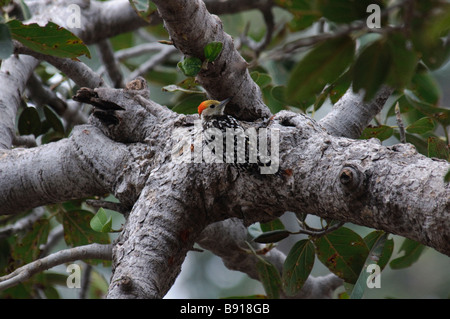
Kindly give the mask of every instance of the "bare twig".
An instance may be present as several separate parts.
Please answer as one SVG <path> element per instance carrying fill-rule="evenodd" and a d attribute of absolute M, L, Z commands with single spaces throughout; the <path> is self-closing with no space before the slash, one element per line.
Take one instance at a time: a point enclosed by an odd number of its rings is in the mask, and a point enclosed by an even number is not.
<path fill-rule="evenodd" d="M 51 64 L 63 72 L 77 84 L 81 87 L 85 87 L 94 88 L 104 86 L 104 83 L 102 78 L 88 67 L 86 64 L 82 63 L 69 59 L 61 58 L 48 55 L 36 52 L 26 47 L 19 42 L 13 39 L 14 45 L 14 52 L 17 54 L 24 54 L 29 55 L 39 60 L 45 61 Z"/>
<path fill-rule="evenodd" d="M 248 34 L 249 24 L 247 26 L 244 32 L 240 38 L 241 42 L 249 47 L 254 53 L 257 58 L 260 54 L 270 43 L 274 30 L 275 26 L 274 21 L 274 17 L 270 6 L 265 8 L 261 9 L 267 29 L 264 37 L 261 41 L 257 42 L 250 38 L 247 34 Z"/>
<path fill-rule="evenodd" d="M 97 259 L 112 260 L 112 245 L 91 244 L 89 245 L 76 247 L 59 251 L 46 257 L 37 260 L 19 268 L 7 275 L 0 278 L 0 291 L 14 286 L 28 279 L 33 275 L 51 268 L 58 265 L 78 260 L 89 259 Z"/>
<path fill-rule="evenodd" d="M 54 111 L 64 119 L 68 126 L 87 123 L 87 116 L 83 113 L 79 107 L 72 108 L 72 105 L 58 97 L 55 92 L 45 86 L 37 75 L 33 73 L 28 80 L 27 84 L 27 88 L 31 98 L 36 104 L 41 106 L 46 105 L 50 106 Z"/>
<path fill-rule="evenodd" d="M 293 234 L 304 234 L 312 236 L 321 236 L 331 232 L 341 227 L 346 223 L 344 222 L 339 222 L 329 227 L 328 226 L 321 229 L 314 229 L 310 228 L 308 229 L 304 228 L 300 230 L 297 232 L 293 232 Z"/>
<path fill-rule="evenodd" d="M 106 39 L 99 41 L 97 47 L 102 61 L 105 66 L 107 72 L 110 79 L 111 79 L 112 83 L 115 88 L 119 88 L 124 87 L 124 84 L 122 72 L 120 70 L 120 66 L 116 56 L 115 57 L 114 51 L 110 42 L 109 39 Z"/>
<path fill-rule="evenodd" d="M 9 225 L 6 226 L 0 229 L 0 239 L 6 238 L 20 231 L 22 231 L 31 228 L 35 222 L 41 218 L 45 213 L 45 209 L 42 207 L 37 207 L 28 215 L 26 217 L 19 219 L 16 223 Z"/>
<path fill-rule="evenodd" d="M 399 103 L 397 102 L 395 106 L 395 110 L 396 120 L 398 125 L 400 137 L 400 142 L 402 143 L 406 143 L 406 138 L 405 129 L 402 118 L 400 110 Z"/>
<path fill-rule="evenodd" d="M 152 42 L 150 43 L 146 43 L 138 45 L 132 47 L 117 51 L 115 54 L 116 58 L 121 61 L 137 56 L 157 51 L 161 51 L 163 47 L 167 46 L 156 42 Z"/>
<path fill-rule="evenodd" d="M 158 65 L 163 61 L 169 58 L 171 54 L 172 54 L 178 51 L 172 46 L 161 45 L 161 47 L 160 52 L 159 52 L 153 56 L 147 61 L 140 66 L 129 75 L 129 80 L 133 79 L 139 76 L 144 75 Z"/>
<path fill-rule="evenodd" d="M 89 286 L 92 270 L 92 266 L 89 264 L 85 264 L 85 266 L 82 277 L 81 284 L 81 288 L 79 292 L 79 299 L 86 299 L 87 294 L 89 290 Z"/>
<path fill-rule="evenodd" d="M 49 234 L 47 238 L 47 242 L 39 247 L 41 251 L 40 256 L 41 258 L 48 255 L 51 249 L 63 238 L 64 232 L 64 228 L 62 224 L 60 224 L 52 229 Z"/>

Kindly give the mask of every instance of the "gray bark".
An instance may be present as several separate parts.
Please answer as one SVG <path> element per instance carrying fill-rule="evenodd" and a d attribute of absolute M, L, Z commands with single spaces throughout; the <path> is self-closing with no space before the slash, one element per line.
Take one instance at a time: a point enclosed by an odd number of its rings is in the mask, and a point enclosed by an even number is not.
<path fill-rule="evenodd" d="M 410 144 L 385 147 L 375 140 L 352 140 L 375 113 L 355 112 L 352 121 L 356 129 L 344 130 L 341 122 L 351 124 L 340 116 L 353 105 L 353 100 L 344 98 L 341 106 L 319 124 L 307 116 L 282 111 L 263 124 L 280 132 L 280 164 L 284 176 L 254 176 L 238 172 L 224 164 L 191 163 L 177 164 L 172 160 L 173 132 L 182 129 L 188 134 L 194 129 L 193 122 L 199 117 L 179 115 L 148 99 L 148 90 L 99 88 L 82 91 L 88 104 L 94 99 L 119 105 L 126 110 L 114 112 L 120 120 L 116 125 L 107 124 L 92 116 L 89 124 L 76 127 L 70 138 L 31 149 L 10 149 L 14 134 L 14 121 L 22 91 L 37 62 L 33 57 L 19 56 L 5 60 L 1 66 L 0 83 L 8 90 L 0 92 L 0 144 L 4 150 L 0 154 L 0 206 L 3 214 L 14 214 L 27 209 L 64 200 L 111 192 L 130 210 L 123 230 L 113 249 L 113 273 L 108 298 L 159 298 L 164 296 L 175 280 L 187 252 L 196 241 L 223 258 L 226 265 L 255 277 L 254 259 L 241 252 L 246 226 L 257 221 L 269 221 L 288 211 L 311 214 L 326 218 L 352 222 L 408 237 L 450 256 L 450 185 L 443 183 L 443 177 L 449 168 L 449 163 L 421 156 Z M 211 96 L 219 99 L 233 96 L 231 113 L 241 119 L 253 120 L 271 116 L 269 110 L 262 102 L 259 88 L 250 78 L 243 60 L 234 48 L 231 38 L 223 32 L 220 21 L 209 14 L 201 1 L 194 1 L 188 6 L 183 6 L 181 1 L 158 1 L 156 4 L 174 43 L 184 54 L 202 57 L 204 45 L 212 41 L 223 41 L 224 49 L 217 61 L 199 74 L 198 79 Z M 118 31 L 111 27 L 115 20 L 105 21 L 122 9 L 123 15 L 116 25 L 121 26 L 135 13 L 125 9 L 123 0 L 83 5 L 88 21 L 79 34 L 86 43 L 95 43 Z M 341 282 L 333 276 L 322 278 L 310 278 L 301 293 L 302 298 L 328 294 Z M 276 248 L 266 257 L 279 267 L 285 258 Z M 226 234 L 223 240 L 211 240 L 211 232 Z M 43 11 L 39 17 L 45 20 L 53 11 Z M 58 1 L 53 10 L 60 10 L 65 1 Z M 101 23 L 100 35 L 91 31 Z M 358 104 L 358 108 L 371 109 L 365 103 Z M 130 24 L 122 31 L 138 27 Z M 107 5 L 111 11 L 99 10 Z M 381 109 L 379 100 L 374 106 Z M 198 30 L 208 30 L 206 35 Z"/>

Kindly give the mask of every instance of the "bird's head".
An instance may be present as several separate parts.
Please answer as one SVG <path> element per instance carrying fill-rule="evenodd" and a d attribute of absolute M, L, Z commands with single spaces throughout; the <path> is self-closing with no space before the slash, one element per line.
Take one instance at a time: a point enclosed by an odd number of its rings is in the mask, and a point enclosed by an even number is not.
<path fill-rule="evenodd" d="M 224 115 L 224 111 L 225 107 L 227 104 L 231 99 L 232 98 L 228 98 L 222 101 L 212 100 L 207 100 L 202 102 L 198 107 L 198 112 L 201 117 Z"/>

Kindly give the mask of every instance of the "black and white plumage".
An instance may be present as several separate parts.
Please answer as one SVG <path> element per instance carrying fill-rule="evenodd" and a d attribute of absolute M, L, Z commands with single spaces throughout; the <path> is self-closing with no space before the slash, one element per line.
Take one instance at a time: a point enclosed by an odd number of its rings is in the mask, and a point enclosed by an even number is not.
<path fill-rule="evenodd" d="M 260 162 L 257 150 L 257 144 L 256 139 L 251 141 L 241 124 L 233 117 L 224 113 L 225 107 L 230 100 L 230 98 L 220 102 L 215 100 L 208 100 L 203 102 L 199 105 L 198 109 L 202 122 L 203 143 L 207 150 L 215 156 L 215 162 L 227 163 L 239 170 L 257 174 L 260 172 L 259 167 L 266 165 L 270 165 L 270 163 L 265 164 Z M 227 149 L 227 143 L 229 144 Z"/>

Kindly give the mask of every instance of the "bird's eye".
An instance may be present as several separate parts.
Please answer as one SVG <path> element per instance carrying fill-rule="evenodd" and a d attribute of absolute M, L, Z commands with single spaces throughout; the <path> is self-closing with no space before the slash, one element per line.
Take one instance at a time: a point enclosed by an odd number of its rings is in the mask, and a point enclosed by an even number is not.
<path fill-rule="evenodd" d="M 212 104 L 211 106 L 210 104 L 210 108 L 215 108 L 216 105 Z"/>

